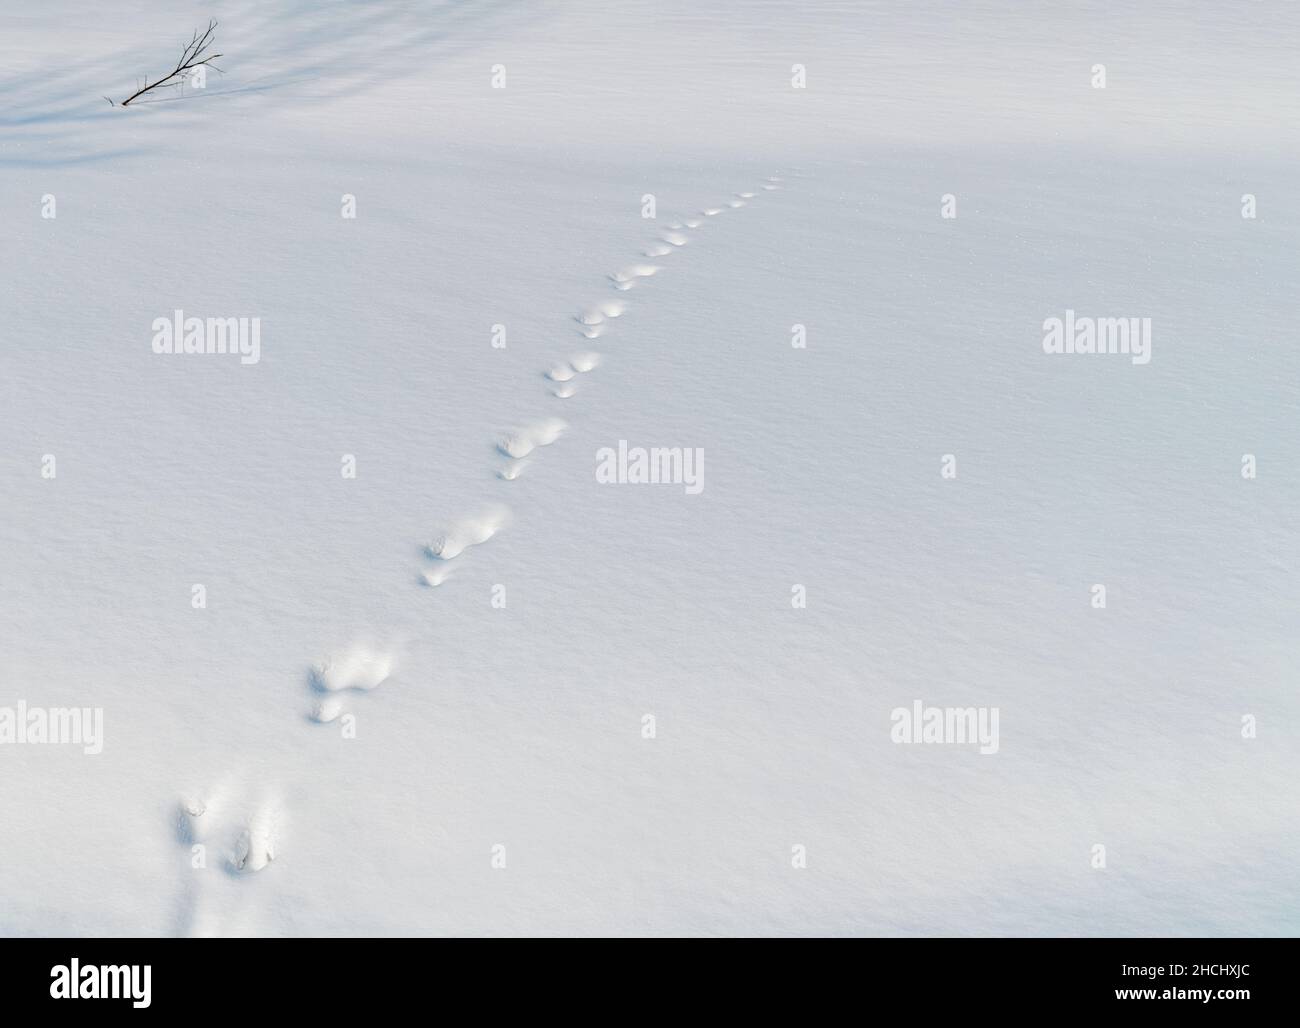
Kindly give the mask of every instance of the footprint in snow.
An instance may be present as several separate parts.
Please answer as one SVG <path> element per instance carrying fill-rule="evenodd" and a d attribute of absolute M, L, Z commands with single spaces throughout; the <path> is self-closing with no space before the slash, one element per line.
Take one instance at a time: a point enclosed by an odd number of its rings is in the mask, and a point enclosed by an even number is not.
<path fill-rule="evenodd" d="M 626 310 L 626 304 L 618 300 L 607 300 L 584 309 L 576 318 L 580 324 L 588 326 L 600 325 L 609 320 L 619 318 Z"/>
<path fill-rule="evenodd" d="M 659 266 L 651 264 L 632 264 L 610 274 L 609 277 L 617 289 L 624 291 L 632 289 L 640 278 L 651 277 L 661 270 Z"/>
<path fill-rule="evenodd" d="M 546 373 L 546 377 L 555 382 L 565 383 L 573 379 L 576 375 L 594 370 L 600 363 L 600 354 L 589 351 L 585 351 L 573 355 L 566 360 L 553 365 Z"/>
<path fill-rule="evenodd" d="M 363 645 L 357 645 L 328 657 L 313 667 L 311 677 L 313 686 L 322 692 L 331 693 L 349 689 L 369 692 L 384 682 L 391 674 L 393 663 L 392 656 Z"/>
<path fill-rule="evenodd" d="M 600 361 L 600 355 L 589 351 L 572 355 L 567 361 L 557 363 L 546 373 L 546 377 L 556 384 L 550 392 L 559 399 L 569 399 L 577 393 L 577 386 L 574 380 L 577 375 L 596 369 Z M 518 475 L 508 476 L 502 473 L 501 477 L 510 480 Z"/>
<path fill-rule="evenodd" d="M 573 369 L 579 373 L 585 373 L 593 370 L 599 365 L 601 358 L 599 354 L 591 351 L 586 351 L 574 355 L 569 358 L 569 364 Z"/>
<path fill-rule="evenodd" d="M 514 430 L 503 437 L 498 444 L 498 448 L 504 455 L 516 459 L 526 457 L 537 448 L 549 445 L 558 439 L 568 425 L 560 418 L 545 418 Z"/>
<path fill-rule="evenodd" d="M 369 692 L 385 682 L 392 673 L 394 661 L 392 654 L 359 644 L 329 656 L 312 667 L 309 674 L 309 685 L 316 695 L 309 715 L 311 720 L 318 723 L 332 723 L 348 711 L 348 706 L 341 694 L 349 691 Z"/>
<path fill-rule="evenodd" d="M 507 524 L 509 519 L 508 509 L 500 505 L 491 505 L 477 515 L 460 519 L 447 526 L 427 544 L 426 551 L 430 557 L 443 561 L 453 560 L 467 548 L 485 543 Z"/>
<path fill-rule="evenodd" d="M 575 317 L 583 334 L 589 339 L 593 339 L 603 334 L 610 321 L 621 316 L 626 311 L 626 304 L 618 300 L 609 300 L 587 308 Z"/>
<path fill-rule="evenodd" d="M 205 795 L 191 794 L 180 801 L 178 815 L 182 840 L 192 847 L 199 846 L 206 848 L 212 843 L 224 839 L 229 840 L 229 849 L 222 852 L 227 870 L 240 873 L 252 873 L 263 869 L 275 858 L 280 816 L 277 802 L 266 797 L 251 805 L 233 800 L 226 789 L 218 788 Z"/>

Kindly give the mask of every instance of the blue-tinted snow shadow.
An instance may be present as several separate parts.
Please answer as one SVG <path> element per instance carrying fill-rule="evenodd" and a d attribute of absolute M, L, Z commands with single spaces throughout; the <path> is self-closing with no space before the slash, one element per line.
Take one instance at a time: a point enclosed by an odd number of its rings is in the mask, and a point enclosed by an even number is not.
<path fill-rule="evenodd" d="M 255 118 L 271 109 L 319 104 L 346 95 L 355 95 L 396 76 L 411 74 L 518 28 L 543 13 L 544 4 L 533 0 L 450 1 L 416 9 L 404 4 L 359 4 L 350 0 L 302 0 L 269 8 L 246 0 L 218 5 L 214 13 L 223 74 L 209 74 L 206 89 L 163 87 L 123 109 L 119 101 L 132 93 L 145 76 L 130 69 L 148 69 L 148 79 L 161 77 L 194 26 L 177 17 L 175 49 L 161 51 L 154 42 L 96 58 L 70 59 L 39 75 L 26 70 L 0 78 L 0 168 L 52 168 L 155 156 L 173 146 L 175 134 L 201 131 L 205 120 L 221 117 Z M 75 28 L 65 34 L 70 54 L 94 50 L 94 39 L 78 38 Z M 283 101 L 273 108 L 267 102 L 273 97 Z"/>

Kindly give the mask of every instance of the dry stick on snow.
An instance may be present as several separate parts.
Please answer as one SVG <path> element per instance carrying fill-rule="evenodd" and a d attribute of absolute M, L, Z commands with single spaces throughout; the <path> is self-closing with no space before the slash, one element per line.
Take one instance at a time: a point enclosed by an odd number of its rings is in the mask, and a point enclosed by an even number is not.
<path fill-rule="evenodd" d="M 142 95 L 162 85 L 173 83 L 187 72 L 221 57 L 221 54 L 206 54 L 212 43 L 217 22 L 211 19 L 208 28 L 200 35 L 196 30 L 190 42 L 185 48 L 176 66 L 170 73 L 154 82 L 144 86 L 121 103 L 125 107 Z M 214 70 L 221 71 L 213 66 Z"/>

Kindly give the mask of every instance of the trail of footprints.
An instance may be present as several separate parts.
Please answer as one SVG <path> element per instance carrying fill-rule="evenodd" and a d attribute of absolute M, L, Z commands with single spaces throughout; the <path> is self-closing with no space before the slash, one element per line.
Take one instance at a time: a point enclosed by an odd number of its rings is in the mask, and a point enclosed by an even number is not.
<path fill-rule="evenodd" d="M 507 524 L 510 512 L 503 506 L 496 505 L 450 524 L 425 548 L 432 565 L 423 572 L 419 581 L 428 586 L 440 586 L 450 578 L 454 559 L 468 548 L 488 541 L 496 532 Z M 508 482 L 520 478 L 540 449 L 558 441 L 567 427 L 563 418 L 545 417 L 514 428 L 498 439 L 496 449 L 502 461 L 495 471 L 498 478 Z M 708 219 L 745 206 L 759 194 L 753 190 L 735 193 L 720 206 L 705 207 L 696 215 L 667 222 L 655 241 L 641 251 L 646 258 L 664 258 L 692 242 L 689 233 L 703 226 Z M 598 367 L 603 359 L 598 352 L 578 351 L 553 363 L 543 374 L 552 397 L 568 401 L 578 393 L 580 380 Z M 603 297 L 585 306 L 574 315 L 575 330 L 587 341 L 604 337 L 630 308 L 622 297 Z M 634 261 L 608 274 L 607 279 L 617 293 L 627 293 L 666 268 L 661 264 Z M 775 191 L 783 180 L 774 175 L 761 184 L 762 191 Z"/>
<path fill-rule="evenodd" d="M 181 801 L 178 814 L 178 838 L 188 845 L 210 842 L 218 846 L 221 864 L 229 873 L 241 875 L 262 871 L 274 861 L 281 819 L 279 801 L 265 793 L 253 797 L 223 784 L 206 795 L 189 795 Z M 357 644 L 327 656 L 309 670 L 309 685 L 313 700 L 308 717 L 315 722 L 328 725 L 350 711 L 354 701 L 382 685 L 394 671 L 394 653 L 368 644 Z M 418 578 L 422 585 L 436 587 L 446 583 L 465 551 L 486 543 L 510 523 L 510 510 L 503 504 L 496 502 L 445 524 L 424 546 L 428 564 Z M 501 462 L 495 474 L 506 483 L 518 479 L 540 450 L 559 440 L 567 426 L 560 417 L 548 416 L 520 424 L 497 440 L 496 450 Z M 652 260 L 666 257 L 693 241 L 688 233 L 703 226 L 706 220 L 746 206 L 758 193 L 749 191 L 735 193 L 720 205 L 703 208 L 696 216 L 670 221 L 641 255 Z M 599 368 L 601 354 L 583 349 L 556 361 L 543 374 L 552 397 L 566 401 L 577 394 L 579 380 Z M 626 301 L 616 296 L 591 302 L 574 316 L 577 332 L 588 341 L 600 338 L 630 309 Z M 663 265 L 638 261 L 619 268 L 606 277 L 614 290 L 624 294 L 665 269 Z M 191 891 L 186 921 L 189 931 L 205 935 L 210 926 L 200 906 L 196 889 Z M 763 191 L 779 190 L 782 179 L 772 175 L 760 186 Z"/>

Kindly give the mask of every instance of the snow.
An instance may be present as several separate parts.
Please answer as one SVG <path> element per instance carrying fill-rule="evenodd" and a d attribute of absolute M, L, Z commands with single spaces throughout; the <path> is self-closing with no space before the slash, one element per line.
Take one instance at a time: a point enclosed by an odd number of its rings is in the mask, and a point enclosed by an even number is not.
<path fill-rule="evenodd" d="M 10 935 L 689 934 L 1291 934 L 1300 929 L 1296 823 L 1297 389 L 1297 9 L 1288 3 L 1075 5 L 659 2 L 90 4 L 0 7 L 1 325 L 0 706 L 103 708 L 103 753 L 76 746 L 0 745 L 0 931 Z M 1153 319 L 1152 359 L 1043 353 L 1042 324 L 1065 313 Z M 890 711 L 915 704 L 998 709 L 998 750 L 893 743 Z M 599 484 L 595 453 L 620 444 L 705 450 L 705 489 Z M 152 352 L 153 320 L 259 317 L 261 357 Z M 212 16 L 223 57 L 205 89 L 114 108 Z"/>

